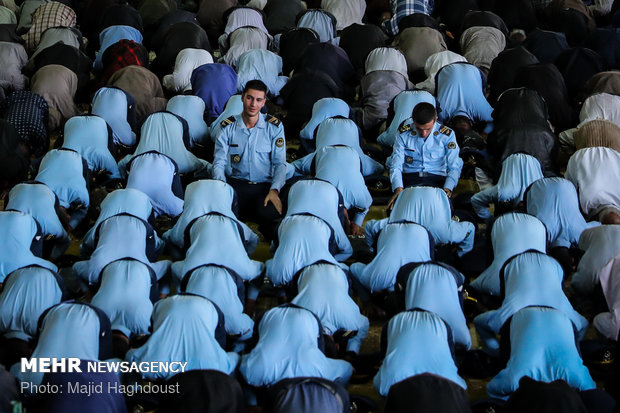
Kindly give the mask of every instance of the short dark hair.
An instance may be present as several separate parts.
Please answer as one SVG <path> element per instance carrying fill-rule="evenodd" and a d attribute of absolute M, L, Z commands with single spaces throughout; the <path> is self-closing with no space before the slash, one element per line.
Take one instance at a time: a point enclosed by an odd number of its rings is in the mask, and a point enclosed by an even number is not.
<path fill-rule="evenodd" d="M 432 121 L 436 119 L 437 115 L 436 109 L 432 104 L 425 102 L 421 102 L 416 105 L 413 109 L 412 114 L 412 118 L 415 123 L 422 125 L 427 124 Z"/>
<path fill-rule="evenodd" d="M 265 83 L 260 80 L 256 79 L 247 82 L 243 90 L 243 94 L 244 94 L 249 90 L 251 89 L 265 92 L 266 95 L 268 90 L 268 89 Z"/>

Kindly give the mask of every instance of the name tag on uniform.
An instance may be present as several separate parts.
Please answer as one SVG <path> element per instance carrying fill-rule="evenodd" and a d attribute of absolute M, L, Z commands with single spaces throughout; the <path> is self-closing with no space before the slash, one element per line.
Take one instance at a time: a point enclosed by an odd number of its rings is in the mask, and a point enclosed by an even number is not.
<path fill-rule="evenodd" d="M 233 147 L 237 147 L 240 145 L 236 144 L 231 144 L 228 146 Z"/>
<path fill-rule="evenodd" d="M 232 163 L 239 163 L 241 160 L 241 156 L 237 154 L 232 155 L 232 153 L 230 157 Z"/>
<path fill-rule="evenodd" d="M 405 163 L 410 164 L 414 163 L 413 162 L 413 157 L 409 156 L 406 156 L 405 159 Z"/>

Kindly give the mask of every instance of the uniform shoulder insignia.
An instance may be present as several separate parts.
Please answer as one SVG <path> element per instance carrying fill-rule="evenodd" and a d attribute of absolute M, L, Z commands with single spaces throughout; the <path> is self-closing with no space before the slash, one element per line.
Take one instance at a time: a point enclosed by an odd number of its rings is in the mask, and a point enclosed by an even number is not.
<path fill-rule="evenodd" d="M 275 126 L 279 126 L 281 123 L 281 121 L 276 117 L 271 115 L 267 115 L 267 122 L 274 124 Z"/>
<path fill-rule="evenodd" d="M 448 127 L 446 126 L 442 126 L 439 131 L 441 133 L 445 135 L 446 135 L 450 136 L 448 135 L 452 134 L 452 130 Z"/>
<path fill-rule="evenodd" d="M 447 146 L 448 149 L 456 149 L 457 146 L 455 142 L 449 142 Z"/>
<path fill-rule="evenodd" d="M 406 132 L 410 130 L 411 130 L 411 126 L 409 124 L 405 124 L 406 121 L 403 121 L 399 127 L 398 131 L 401 133 Z"/>
<path fill-rule="evenodd" d="M 222 127 L 222 128 L 234 123 L 235 121 L 235 120 L 234 116 L 230 116 L 222 121 L 221 120 L 220 127 Z"/>

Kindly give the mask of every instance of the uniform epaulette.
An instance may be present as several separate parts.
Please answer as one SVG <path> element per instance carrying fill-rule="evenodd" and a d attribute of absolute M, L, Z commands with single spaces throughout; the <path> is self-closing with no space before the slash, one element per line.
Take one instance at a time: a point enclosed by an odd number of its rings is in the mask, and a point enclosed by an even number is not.
<path fill-rule="evenodd" d="M 452 134 L 453 131 L 448 127 L 446 126 L 442 126 L 439 130 L 439 132 L 443 134 L 448 136 Z"/>
<path fill-rule="evenodd" d="M 411 125 L 407 124 L 404 123 L 407 121 L 403 121 L 399 127 L 398 130 L 400 133 L 406 132 L 410 130 L 411 130 Z"/>
<path fill-rule="evenodd" d="M 235 120 L 234 116 L 231 116 L 221 121 L 220 126 L 222 128 L 234 123 L 235 121 Z"/>
<path fill-rule="evenodd" d="M 268 114 L 266 117 L 267 118 L 267 122 L 274 124 L 275 126 L 279 126 L 281 123 L 281 121 L 276 117 Z"/>

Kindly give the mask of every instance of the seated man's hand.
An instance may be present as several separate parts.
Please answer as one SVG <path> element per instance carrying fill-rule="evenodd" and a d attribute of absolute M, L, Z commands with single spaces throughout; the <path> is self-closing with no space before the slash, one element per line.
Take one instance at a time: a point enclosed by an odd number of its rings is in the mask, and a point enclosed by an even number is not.
<path fill-rule="evenodd" d="M 265 208 L 267 206 L 270 201 L 281 216 L 282 214 L 282 203 L 280 198 L 279 197 L 279 193 L 276 189 L 271 189 L 268 193 L 265 199 L 264 204 Z"/>
<path fill-rule="evenodd" d="M 388 211 L 392 210 L 395 202 L 398 196 L 403 190 L 403 188 L 402 187 L 398 187 L 394 192 L 394 194 L 390 200 L 387 205 L 387 209 Z"/>
<path fill-rule="evenodd" d="M 352 222 L 351 223 L 351 234 L 355 236 L 360 236 L 364 235 L 364 231 L 362 227 Z"/>
<path fill-rule="evenodd" d="M 443 190 L 446 194 L 448 198 L 450 198 L 452 193 L 452 191 L 451 190 L 447 188 L 443 188 Z"/>

